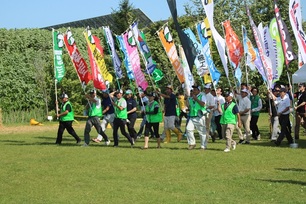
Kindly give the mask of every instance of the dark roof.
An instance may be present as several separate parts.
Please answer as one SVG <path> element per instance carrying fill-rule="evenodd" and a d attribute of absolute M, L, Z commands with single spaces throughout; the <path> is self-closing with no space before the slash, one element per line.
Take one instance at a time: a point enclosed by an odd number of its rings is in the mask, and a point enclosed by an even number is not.
<path fill-rule="evenodd" d="M 73 28 L 85 28 L 88 26 L 91 28 L 98 28 L 104 26 L 109 26 L 116 29 L 116 25 L 112 16 L 112 14 L 107 14 L 109 15 L 100 16 L 92 18 L 81 20 L 66 23 L 60 24 L 44 27 L 41 29 L 45 29 L 52 30 L 52 28 L 56 29 L 65 27 L 68 28 L 68 27 Z M 139 27 L 146 27 L 153 23 L 140 9 L 134 9 L 133 13 L 137 16 L 137 20 L 139 21 Z"/>

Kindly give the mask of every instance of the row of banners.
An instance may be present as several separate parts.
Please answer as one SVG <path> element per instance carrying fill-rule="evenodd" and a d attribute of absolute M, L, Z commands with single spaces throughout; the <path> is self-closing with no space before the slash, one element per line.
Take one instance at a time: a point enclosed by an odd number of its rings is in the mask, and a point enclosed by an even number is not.
<path fill-rule="evenodd" d="M 221 74 L 215 66 L 211 55 L 210 46 L 212 39 L 214 40 L 227 78 L 229 78 L 228 62 L 227 55 L 235 77 L 241 84 L 241 75 L 240 62 L 244 55 L 246 56 L 246 65 L 252 70 L 257 69 L 266 83 L 268 88 L 272 87 L 273 82 L 278 80 L 282 73 L 284 62 L 287 66 L 296 57 L 292 50 L 290 35 L 286 26 L 281 18 L 280 13 L 275 0 L 274 0 L 275 16 L 271 21 L 268 27 L 261 24 L 257 27 L 254 22 L 247 6 L 246 7 L 257 48 L 253 46 L 247 35 L 246 29 L 242 25 L 242 32 L 243 42 L 241 43 L 238 37 L 232 28 L 228 19 L 222 23 L 225 31 L 225 39 L 221 37 L 214 26 L 213 18 L 214 8 L 213 0 L 201 0 L 207 17 L 204 21 L 196 24 L 196 29 L 200 42 L 197 40 L 196 36 L 190 28 L 182 30 L 177 20 L 176 0 L 167 0 L 181 44 L 178 53 L 169 28 L 166 24 L 159 29 L 157 33 L 171 63 L 180 83 L 184 85 L 188 94 L 195 81 L 191 72 L 193 66 L 195 65 L 197 73 L 200 77 L 204 77 L 205 82 L 212 82 L 215 86 L 220 78 Z M 62 58 L 62 48 L 65 45 L 82 84 L 86 85 L 91 79 L 95 88 L 102 90 L 108 89 L 107 82 L 111 83 L 114 77 L 109 73 L 104 60 L 104 51 L 101 45 L 99 38 L 92 34 L 89 28 L 83 33 L 87 43 L 91 72 L 90 73 L 86 62 L 78 50 L 74 39 L 70 29 L 64 35 L 57 31 L 53 31 L 54 58 L 55 78 L 59 83 L 65 74 L 64 64 Z M 134 80 L 138 88 L 144 90 L 148 87 L 148 83 L 141 69 L 139 51 L 146 66 L 146 73 L 155 83 L 163 78 L 163 72 L 157 68 L 156 62 L 153 59 L 144 34 L 138 28 L 138 23 L 134 22 L 127 31 L 115 38 L 119 43 L 121 51 L 124 55 L 123 63 L 126 67 L 127 75 L 130 80 Z M 301 16 L 300 0 L 290 0 L 289 7 L 289 14 L 290 20 L 299 48 L 302 62 L 306 62 L 306 36 L 302 29 Z M 115 74 L 117 80 L 123 77 L 121 61 L 115 49 L 115 44 L 112 33 L 109 27 L 103 27 L 103 32 L 111 54 Z"/>

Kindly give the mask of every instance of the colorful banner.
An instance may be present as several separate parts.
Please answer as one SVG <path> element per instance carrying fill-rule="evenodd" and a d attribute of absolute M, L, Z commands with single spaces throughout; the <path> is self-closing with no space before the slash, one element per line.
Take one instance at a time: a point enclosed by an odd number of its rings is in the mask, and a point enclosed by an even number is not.
<path fill-rule="evenodd" d="M 223 22 L 223 24 L 225 32 L 225 40 L 227 47 L 228 51 L 229 59 L 232 63 L 234 65 L 234 69 L 236 69 L 238 67 L 243 56 L 244 51 L 243 50 L 243 46 L 239 39 L 237 35 L 232 28 L 229 20 L 227 20 Z"/>
<path fill-rule="evenodd" d="M 225 41 L 217 31 L 215 28 L 213 19 L 214 9 L 214 4 L 213 0 L 202 0 L 202 3 L 211 29 L 213 38 L 215 42 L 219 55 L 221 59 L 226 76 L 229 77 L 229 73 L 227 65 L 227 57 L 225 53 Z"/>
<path fill-rule="evenodd" d="M 123 34 L 123 41 L 124 41 L 128 56 L 131 63 L 133 72 L 135 77 L 135 81 L 138 87 L 145 91 L 148 86 L 148 82 L 147 82 L 143 73 L 140 66 L 140 60 L 139 56 L 135 39 L 134 39 L 132 30 L 129 29 L 128 31 Z"/>
<path fill-rule="evenodd" d="M 62 34 L 57 31 L 52 30 L 53 44 L 54 62 L 54 69 L 55 79 L 58 81 L 56 82 L 60 82 L 64 76 L 66 71 L 64 65 L 62 55 L 62 51 L 64 43 L 63 40 L 64 38 Z"/>
<path fill-rule="evenodd" d="M 277 25 L 276 18 L 273 18 L 270 23 L 269 28 L 269 32 L 271 36 L 272 42 L 273 47 L 275 52 L 275 64 L 273 67 L 273 82 L 274 82 L 278 81 L 282 73 L 284 64 L 284 55 L 283 51 L 280 37 Z"/>
<path fill-rule="evenodd" d="M 92 52 L 95 60 L 100 70 L 100 74 L 101 73 L 104 80 L 109 82 L 110 84 L 113 80 L 113 77 L 108 71 L 105 63 L 103 49 L 100 43 L 100 42 L 99 38 L 93 35 L 89 29 L 88 29 L 83 33 L 84 35 L 86 40 L 91 52 Z"/>
<path fill-rule="evenodd" d="M 158 35 L 165 50 L 170 61 L 179 80 L 181 84 L 184 83 L 185 80 L 184 75 L 184 71 L 181 65 L 176 48 L 171 34 L 169 29 L 167 25 L 165 25 L 158 31 Z"/>
<path fill-rule="evenodd" d="M 112 33 L 109 27 L 103 27 L 104 33 L 106 37 L 106 41 L 110 49 L 112 60 L 115 72 L 117 79 L 121 79 L 123 77 L 122 72 L 121 66 L 121 62 L 116 51 L 114 42 L 113 38 Z"/>
<path fill-rule="evenodd" d="M 179 46 L 179 51 L 180 55 L 181 65 L 184 71 L 184 74 L 185 80 L 183 88 L 184 88 L 188 96 L 190 96 L 190 91 L 195 83 L 194 79 L 189 67 L 188 68 L 188 63 L 183 49 L 182 46 Z"/>
<path fill-rule="evenodd" d="M 250 23 L 255 41 L 258 48 L 258 52 L 264 69 L 264 78 L 268 79 L 267 80 L 268 89 L 272 87 L 273 76 L 273 72 L 271 62 L 270 60 L 265 54 L 263 46 L 263 42 L 259 31 L 254 22 L 252 18 L 249 10 L 247 6 L 246 7 L 247 15 L 248 15 Z"/>
<path fill-rule="evenodd" d="M 176 0 L 167 0 L 168 4 L 173 20 L 179 38 L 182 46 L 184 50 L 185 55 L 190 69 L 192 70 L 197 54 L 195 46 L 193 44 L 187 36 L 182 30 L 179 24 L 177 19 L 177 15 Z"/>
<path fill-rule="evenodd" d="M 297 58 L 294 52 L 293 52 L 290 35 L 287 27 L 282 19 L 280 14 L 279 9 L 276 3 L 276 0 L 274 0 L 274 8 L 276 19 L 278 25 L 278 29 L 280 34 L 283 50 L 285 59 L 285 64 L 288 66 L 290 62 Z"/>
<path fill-rule="evenodd" d="M 256 52 L 253 46 L 251 41 L 250 40 L 247 35 L 247 31 L 245 27 L 243 26 L 242 25 L 243 42 L 244 49 L 244 53 L 246 57 L 246 58 L 245 62 L 247 66 L 249 66 L 252 71 L 253 71 L 257 68 L 255 68 L 255 64 L 256 56 L 257 58 Z"/>
<path fill-rule="evenodd" d="M 292 28 L 298 45 L 300 52 L 301 57 L 303 62 L 306 63 L 306 35 L 304 31 L 303 32 L 302 24 L 301 5 L 300 0 L 290 0 L 289 5 L 289 17 Z"/>
<path fill-rule="evenodd" d="M 135 79 L 134 76 L 132 69 L 132 66 L 130 61 L 128 57 L 128 54 L 126 49 L 125 44 L 123 40 L 123 36 L 122 35 L 118 35 L 116 36 L 118 43 L 119 41 L 119 47 L 124 56 L 123 59 L 124 57 L 124 64 L 126 68 L 128 78 L 131 80 L 134 80 Z"/>
<path fill-rule="evenodd" d="M 207 16 L 204 20 L 204 21 L 197 23 L 196 26 L 197 32 L 201 43 L 203 47 L 208 43 L 208 41 L 211 46 L 212 34 L 209 24 Z"/>
<path fill-rule="evenodd" d="M 76 45 L 75 39 L 73 37 L 71 30 L 67 30 L 66 34 L 64 36 L 64 42 L 69 54 L 71 60 L 75 68 L 81 83 L 87 85 L 88 83 L 91 79 L 90 73 L 89 73 L 87 64 L 86 62 L 79 51 Z"/>
<path fill-rule="evenodd" d="M 97 64 L 94 58 L 93 54 L 90 49 L 88 44 L 87 47 L 90 63 L 92 76 L 93 82 L 94 87 L 99 90 L 106 90 L 107 88 L 107 87 L 101 74 Z"/>

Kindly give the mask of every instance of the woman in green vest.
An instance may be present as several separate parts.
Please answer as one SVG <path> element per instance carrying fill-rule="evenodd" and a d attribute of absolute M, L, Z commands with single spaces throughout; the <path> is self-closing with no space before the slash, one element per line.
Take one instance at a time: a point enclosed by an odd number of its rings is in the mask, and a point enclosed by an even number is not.
<path fill-rule="evenodd" d="M 74 112 L 71 104 L 68 100 L 68 95 L 66 94 L 64 94 L 61 96 L 62 102 L 60 109 L 60 113 L 56 114 L 59 119 L 59 126 L 57 135 L 56 144 L 61 144 L 62 140 L 62 136 L 65 129 L 67 129 L 68 133 L 74 137 L 76 140 L 78 144 L 79 142 L 80 144 L 81 140 L 76 133 L 72 126 L 72 122 L 74 121 Z"/>
<path fill-rule="evenodd" d="M 222 114 L 221 116 L 220 123 L 222 127 L 222 134 L 223 138 L 226 138 L 226 147 L 223 152 L 230 152 L 231 148 L 234 150 L 236 149 L 236 143 L 232 138 L 233 132 L 235 128 L 237 121 L 238 123 L 238 127 L 241 128 L 241 122 L 238 108 L 236 104 L 232 101 L 233 94 L 230 92 L 226 92 L 224 93 L 225 103 L 221 105 L 219 102 L 217 102 L 218 106 L 218 111 Z"/>
<path fill-rule="evenodd" d="M 258 94 L 258 89 L 255 87 L 254 86 L 251 90 L 252 95 L 250 96 L 251 104 L 251 115 L 250 128 L 252 132 L 252 137 L 256 140 L 260 140 L 260 133 L 257 124 L 259 117 L 260 111 L 262 108 L 262 101 Z"/>
<path fill-rule="evenodd" d="M 162 122 L 163 118 L 162 117 L 162 113 L 158 102 L 153 99 L 155 99 L 155 95 L 152 93 L 147 94 L 149 101 L 145 108 L 145 110 L 147 122 L 145 126 L 145 131 L 144 135 L 145 139 L 145 143 L 143 149 L 148 149 L 149 138 L 149 134 L 152 127 L 154 132 L 155 137 L 157 140 L 157 148 L 160 148 L 160 141 L 161 141 L 159 133 L 159 123 Z"/>

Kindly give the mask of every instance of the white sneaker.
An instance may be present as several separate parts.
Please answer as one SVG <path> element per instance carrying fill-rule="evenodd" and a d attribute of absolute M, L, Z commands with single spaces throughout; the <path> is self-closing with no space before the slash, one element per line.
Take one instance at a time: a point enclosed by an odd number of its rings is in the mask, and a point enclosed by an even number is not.
<path fill-rule="evenodd" d="M 230 150 L 231 149 L 228 148 L 224 149 L 224 152 L 230 152 Z"/>
<path fill-rule="evenodd" d="M 105 145 L 109 146 L 110 144 L 110 140 L 106 141 L 105 140 Z"/>
<path fill-rule="evenodd" d="M 89 145 L 85 143 L 80 147 L 89 147 Z"/>
<path fill-rule="evenodd" d="M 261 138 L 260 133 L 257 137 L 257 140 L 260 140 Z"/>
<path fill-rule="evenodd" d="M 232 149 L 235 150 L 236 148 L 236 142 L 234 140 L 232 144 Z"/>

